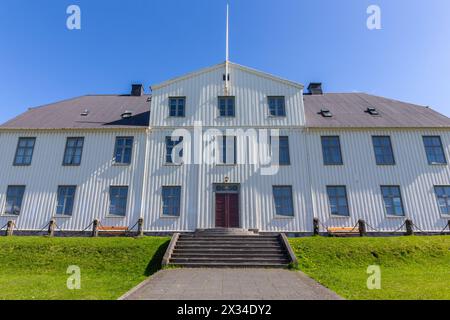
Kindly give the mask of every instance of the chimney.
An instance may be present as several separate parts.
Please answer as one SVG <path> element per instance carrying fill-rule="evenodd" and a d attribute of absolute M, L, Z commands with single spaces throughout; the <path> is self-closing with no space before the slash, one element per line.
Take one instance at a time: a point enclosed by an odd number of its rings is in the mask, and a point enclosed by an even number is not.
<path fill-rule="evenodd" d="M 322 95 L 323 93 L 322 87 L 322 83 L 310 83 L 308 87 L 309 94 L 314 95 Z"/>
<path fill-rule="evenodd" d="M 142 96 L 144 93 L 143 85 L 141 84 L 132 84 L 131 96 Z"/>

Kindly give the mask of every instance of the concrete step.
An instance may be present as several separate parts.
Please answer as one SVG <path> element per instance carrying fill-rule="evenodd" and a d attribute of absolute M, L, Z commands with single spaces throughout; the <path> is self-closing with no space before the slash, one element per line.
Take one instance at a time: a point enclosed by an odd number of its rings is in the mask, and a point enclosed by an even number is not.
<path fill-rule="evenodd" d="M 197 249 L 199 248 L 191 249 L 178 249 L 174 248 L 173 254 L 184 254 L 182 253 L 191 254 L 253 254 L 257 255 L 274 254 L 286 254 L 286 251 L 283 249 L 254 249 L 250 248 L 230 249 L 219 249 L 215 248 L 209 249 Z"/>
<path fill-rule="evenodd" d="M 280 241 L 276 240 L 224 240 L 209 240 L 207 241 L 195 239 L 181 239 L 176 243 L 181 244 L 244 244 L 246 245 L 261 244 L 278 245 Z"/>
<path fill-rule="evenodd" d="M 276 236 L 259 236 L 255 235 L 251 236 L 250 235 L 246 236 L 235 236 L 215 235 L 217 236 L 209 235 L 181 235 L 180 234 L 179 239 L 192 239 L 213 240 L 226 240 L 230 239 L 241 240 L 261 240 L 274 239 L 278 240 L 280 238 Z"/>
<path fill-rule="evenodd" d="M 263 253 L 265 254 L 257 253 L 245 253 L 227 252 L 229 253 L 202 252 L 190 253 L 183 252 L 179 253 L 173 253 L 171 258 L 261 258 L 259 257 L 268 258 L 277 258 L 286 259 L 286 253 Z"/>
<path fill-rule="evenodd" d="M 249 244 L 251 245 L 245 244 L 228 244 L 220 243 L 216 244 L 206 243 L 202 243 L 200 244 L 177 244 L 175 248 L 176 249 L 196 249 L 194 248 L 203 249 L 240 249 L 244 248 L 259 249 L 276 249 L 280 248 L 280 245 L 276 244 Z"/>
<path fill-rule="evenodd" d="M 202 262 L 198 263 L 188 262 L 190 263 L 185 263 L 171 264 L 171 265 L 183 267 L 188 268 L 284 268 L 288 267 L 288 264 L 282 264 L 274 263 L 276 264 L 266 263 L 247 263 L 249 262 L 241 263 L 212 263 L 214 262 L 208 263 Z"/>

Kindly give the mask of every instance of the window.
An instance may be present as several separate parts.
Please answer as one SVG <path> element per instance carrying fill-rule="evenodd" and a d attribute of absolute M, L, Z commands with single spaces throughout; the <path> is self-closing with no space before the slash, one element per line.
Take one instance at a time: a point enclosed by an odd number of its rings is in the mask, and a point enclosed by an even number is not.
<path fill-rule="evenodd" d="M 74 138 L 67 138 L 66 147 L 64 156 L 63 165 L 72 166 L 76 166 L 80 165 L 81 161 L 84 142 L 84 138 L 82 137 L 78 137 Z"/>
<path fill-rule="evenodd" d="M 162 189 L 163 211 L 163 215 L 166 216 L 176 217 L 180 216 L 180 203 L 181 187 L 179 186 L 164 186 Z"/>
<path fill-rule="evenodd" d="M 129 164 L 131 163 L 133 144 L 134 138 L 132 137 L 117 137 L 116 140 L 115 144 L 114 161 L 116 164 Z"/>
<path fill-rule="evenodd" d="M 322 115 L 322 117 L 327 118 L 332 118 L 333 116 L 332 112 L 328 109 L 321 109 L 321 110 L 318 114 Z"/>
<path fill-rule="evenodd" d="M 423 139 L 428 162 L 430 165 L 439 164 L 446 164 L 446 159 L 443 148 L 441 140 L 442 139 L 438 136 L 424 136 Z"/>
<path fill-rule="evenodd" d="M 294 217 L 293 203 L 292 192 L 292 186 L 273 186 L 273 193 L 276 210 L 276 214 L 282 216 Z"/>
<path fill-rule="evenodd" d="M 109 213 L 110 215 L 119 216 L 125 216 L 126 214 L 127 201 L 128 193 L 128 187 L 126 186 L 111 186 L 110 189 L 110 204 Z"/>
<path fill-rule="evenodd" d="M 450 186 L 436 186 L 435 188 L 435 192 L 437 199 L 439 209 L 442 215 L 450 215 Z"/>
<path fill-rule="evenodd" d="M 14 160 L 14 165 L 17 166 L 26 166 L 31 165 L 36 138 L 19 138 L 19 139 Z"/>
<path fill-rule="evenodd" d="M 343 164 L 341 152 L 340 139 L 338 136 L 323 136 L 322 138 L 321 136 L 322 143 L 322 147 L 324 164 L 327 165 L 341 165 Z"/>
<path fill-rule="evenodd" d="M 282 117 L 286 116 L 285 107 L 285 97 L 268 97 L 269 111 L 271 116 Z"/>
<path fill-rule="evenodd" d="M 395 163 L 391 141 L 390 137 L 388 136 L 373 136 L 372 138 L 375 156 L 377 165 L 394 165 Z"/>
<path fill-rule="evenodd" d="M 235 117 L 235 97 L 231 97 L 230 96 L 226 97 L 219 97 L 219 108 L 220 116 L 223 117 Z"/>
<path fill-rule="evenodd" d="M 183 137 L 177 137 L 179 138 L 173 137 L 166 137 L 166 163 L 169 164 L 173 164 L 174 162 L 173 155 L 172 155 L 174 147 L 176 146 L 183 141 Z M 183 157 L 183 151 L 182 149 L 178 152 L 180 153 L 176 156 Z"/>
<path fill-rule="evenodd" d="M 279 148 L 278 159 L 278 164 L 281 165 L 290 165 L 290 160 L 289 141 L 289 137 L 287 136 L 279 136 L 278 139 Z M 273 138 L 271 136 L 271 144 Z"/>
<path fill-rule="evenodd" d="M 381 189 L 384 200 L 386 211 L 388 215 L 393 216 L 404 216 L 404 212 L 402 200 L 401 196 L 400 187 L 398 186 L 381 186 Z"/>
<path fill-rule="evenodd" d="M 332 215 L 343 216 L 349 216 L 349 212 L 347 196 L 346 187 L 344 186 L 327 186 L 327 192 L 330 206 L 330 210 Z"/>
<path fill-rule="evenodd" d="M 57 199 L 57 207 L 56 214 L 59 215 L 68 216 L 72 216 L 75 194 L 76 190 L 76 186 L 59 186 L 58 188 Z"/>
<path fill-rule="evenodd" d="M 169 98 L 169 111 L 170 117 L 185 117 L 185 108 L 186 98 L 184 97 L 173 97 Z"/>
<path fill-rule="evenodd" d="M 6 207 L 5 214 L 10 215 L 19 215 L 21 211 L 21 208 L 24 194 L 25 190 L 25 186 L 8 186 L 7 191 L 6 203 Z"/>
<path fill-rule="evenodd" d="M 219 138 L 218 136 L 219 142 L 219 150 L 220 154 L 219 163 L 222 164 L 228 165 L 232 165 L 236 164 L 237 157 L 236 142 L 236 137 L 234 136 L 220 136 Z"/>

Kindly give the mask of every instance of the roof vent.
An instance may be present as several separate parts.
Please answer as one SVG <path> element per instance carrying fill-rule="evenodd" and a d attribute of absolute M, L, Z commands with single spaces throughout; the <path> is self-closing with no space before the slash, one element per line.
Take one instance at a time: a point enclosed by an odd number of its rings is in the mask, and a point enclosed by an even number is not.
<path fill-rule="evenodd" d="M 370 114 L 370 115 L 377 116 L 379 115 L 379 113 L 376 108 L 372 107 L 368 107 L 366 111 L 366 112 Z"/>
<path fill-rule="evenodd" d="M 89 110 L 85 109 L 84 111 L 80 113 L 80 117 L 81 116 L 85 117 L 89 115 Z"/>
<path fill-rule="evenodd" d="M 309 94 L 314 95 L 321 95 L 323 94 L 322 83 L 310 83 L 308 87 Z"/>
<path fill-rule="evenodd" d="M 121 118 L 123 119 L 127 119 L 132 117 L 133 116 L 133 112 L 132 111 L 128 111 L 129 110 L 125 111 L 125 112 L 121 114 Z"/>
<path fill-rule="evenodd" d="M 330 110 L 326 109 L 321 109 L 321 110 L 318 114 L 322 115 L 322 116 L 327 118 L 331 118 L 333 115 Z"/>
<path fill-rule="evenodd" d="M 142 96 L 144 93 L 143 85 L 141 84 L 132 84 L 131 96 Z"/>

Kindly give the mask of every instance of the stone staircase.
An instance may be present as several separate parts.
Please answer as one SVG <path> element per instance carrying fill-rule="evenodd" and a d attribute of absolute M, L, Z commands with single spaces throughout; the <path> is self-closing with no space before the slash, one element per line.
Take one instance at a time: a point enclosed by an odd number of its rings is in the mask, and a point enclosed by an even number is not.
<path fill-rule="evenodd" d="M 209 230 L 199 230 L 193 234 L 183 234 L 175 235 L 169 247 L 165 257 L 166 262 L 162 264 L 184 267 L 231 268 L 286 268 L 292 261 L 281 234 L 272 235 L 260 235 L 251 231 L 240 229 L 211 229 Z"/>

